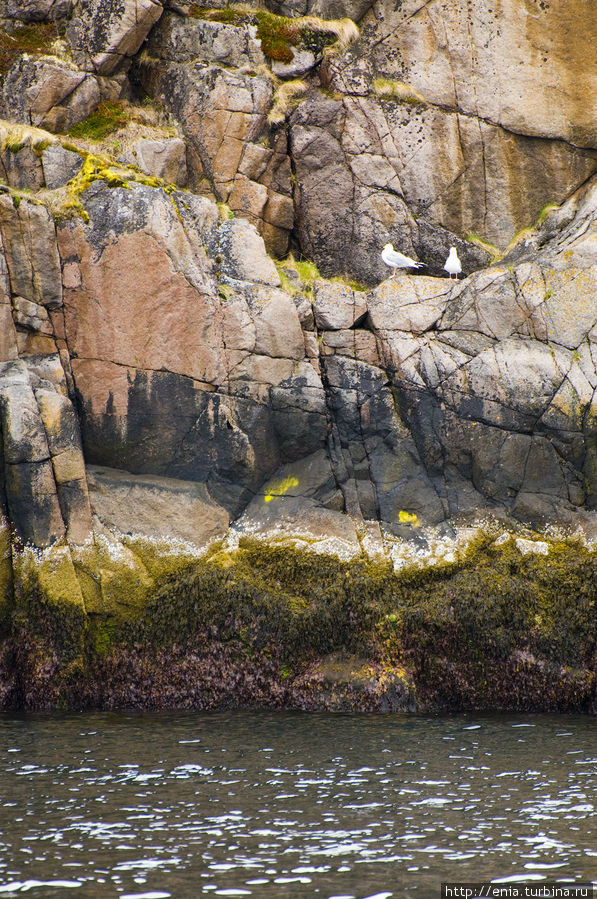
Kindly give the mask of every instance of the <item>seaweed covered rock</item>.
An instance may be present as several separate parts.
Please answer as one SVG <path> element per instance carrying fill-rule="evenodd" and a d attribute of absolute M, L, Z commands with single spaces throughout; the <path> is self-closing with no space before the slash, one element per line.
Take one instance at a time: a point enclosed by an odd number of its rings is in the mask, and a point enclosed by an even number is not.
<path fill-rule="evenodd" d="M 290 706 L 306 710 L 319 710 L 323 708 L 330 711 L 359 712 L 411 712 L 417 709 L 414 686 L 402 669 L 372 664 L 369 660 L 340 653 L 334 653 L 315 663 L 293 681 L 289 700 Z"/>
<path fill-rule="evenodd" d="M 393 571 L 389 562 L 360 559 L 341 563 L 337 558 L 244 540 L 235 551 L 216 544 L 203 558 L 154 540 L 102 538 L 71 553 L 65 547 L 16 555 L 14 605 L 7 638 L 14 655 L 12 667 L 0 658 L 0 695 L 3 709 L 19 703 L 26 708 L 72 707 L 186 709 L 232 708 L 253 705 L 338 711 L 441 711 L 452 710 L 587 711 L 595 699 L 595 553 L 577 545 L 542 541 L 547 551 L 522 553 L 516 541 L 491 535 L 479 538 L 451 563 Z"/>

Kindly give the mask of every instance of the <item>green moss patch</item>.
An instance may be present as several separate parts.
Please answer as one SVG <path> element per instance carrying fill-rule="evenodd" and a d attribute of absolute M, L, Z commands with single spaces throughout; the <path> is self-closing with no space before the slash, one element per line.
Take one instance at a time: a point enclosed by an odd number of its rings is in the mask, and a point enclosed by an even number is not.
<path fill-rule="evenodd" d="M 35 23 L 21 26 L 13 31 L 0 30 L 0 76 L 4 76 L 21 54 L 26 53 L 33 55 L 40 55 L 50 52 L 52 43 L 60 36 L 56 24 L 41 24 Z"/>
<path fill-rule="evenodd" d="M 68 133 L 73 138 L 100 142 L 109 135 L 125 126 L 130 119 L 130 115 L 124 105 L 118 101 L 105 101 L 99 105 L 97 109 L 84 120 L 72 126 Z"/>
<path fill-rule="evenodd" d="M 135 167 L 121 165 L 109 157 L 77 150 L 84 158 L 82 168 L 72 180 L 67 184 L 66 198 L 61 204 L 53 208 L 53 215 L 56 222 L 59 223 L 79 216 L 84 222 L 89 223 L 89 216 L 82 203 L 80 197 L 94 182 L 100 181 L 112 188 L 129 188 L 131 182 L 162 190 L 169 196 L 178 216 L 179 213 L 172 193 L 177 190 L 176 185 L 170 184 L 157 177 L 143 174 Z"/>

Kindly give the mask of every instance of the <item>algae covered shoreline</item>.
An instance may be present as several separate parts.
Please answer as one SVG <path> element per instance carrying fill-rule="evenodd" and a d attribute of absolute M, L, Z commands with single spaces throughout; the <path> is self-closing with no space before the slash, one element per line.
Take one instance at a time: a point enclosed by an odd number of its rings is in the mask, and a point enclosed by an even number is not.
<path fill-rule="evenodd" d="M 218 541 L 201 555 L 182 544 L 169 546 L 145 538 L 95 539 L 82 547 L 55 546 L 42 551 L 15 545 L 4 564 L 0 674 L 0 705 L 3 710 L 100 709 L 196 710 L 256 707 L 346 711 L 595 711 L 597 556 L 579 541 L 529 540 L 480 532 L 450 560 L 428 565 L 408 564 L 397 570 L 388 559 L 355 558 L 349 561 L 242 536 L 234 547 Z"/>

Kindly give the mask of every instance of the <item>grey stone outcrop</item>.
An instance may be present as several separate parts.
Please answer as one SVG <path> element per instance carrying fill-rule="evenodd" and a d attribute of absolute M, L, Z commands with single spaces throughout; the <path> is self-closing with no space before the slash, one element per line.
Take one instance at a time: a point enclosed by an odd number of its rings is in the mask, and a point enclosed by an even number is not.
<path fill-rule="evenodd" d="M 67 38 L 72 48 L 75 61 L 83 70 L 102 75 L 110 75 L 135 54 L 146 37 L 151 27 L 162 16 L 163 4 L 158 0 L 78 0 L 74 10 L 74 15 L 67 29 Z"/>
<path fill-rule="evenodd" d="M 25 55 L 16 61 L 7 74 L 2 85 L 2 103 L 4 115 L 9 120 L 28 124 L 54 132 L 65 132 L 75 124 L 83 120 L 96 108 L 100 101 L 100 89 L 96 78 L 53 56 L 41 57 L 37 59 Z"/>

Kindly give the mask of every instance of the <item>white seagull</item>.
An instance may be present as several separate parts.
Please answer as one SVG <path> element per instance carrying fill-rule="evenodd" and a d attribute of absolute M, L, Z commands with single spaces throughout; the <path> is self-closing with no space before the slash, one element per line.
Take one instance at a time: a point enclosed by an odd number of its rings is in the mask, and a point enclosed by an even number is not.
<path fill-rule="evenodd" d="M 449 255 L 443 267 L 449 274 L 451 280 L 453 275 L 454 275 L 458 281 L 458 276 L 462 271 L 462 266 L 455 247 L 451 247 L 450 250 Z"/>
<path fill-rule="evenodd" d="M 418 262 L 407 256 L 393 249 L 393 245 L 390 242 L 383 247 L 381 255 L 383 262 L 395 270 L 394 275 L 397 269 L 416 268 L 423 267 L 425 263 Z"/>

